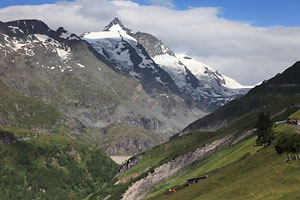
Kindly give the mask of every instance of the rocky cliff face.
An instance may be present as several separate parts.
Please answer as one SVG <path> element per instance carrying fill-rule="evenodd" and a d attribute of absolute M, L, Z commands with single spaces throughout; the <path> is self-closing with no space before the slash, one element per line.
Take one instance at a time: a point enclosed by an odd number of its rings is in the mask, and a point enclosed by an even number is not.
<path fill-rule="evenodd" d="M 154 36 L 150 34 L 141 32 L 138 32 L 133 35 L 133 36 L 145 49 L 151 58 L 153 58 L 156 56 L 160 55 L 167 54 L 171 56 L 175 56 L 175 55 L 172 50 L 168 47 L 164 45 L 162 41 L 158 39 Z"/>
<path fill-rule="evenodd" d="M 134 156 L 129 159 L 128 160 L 125 164 L 122 165 L 120 169 L 118 174 L 116 176 L 122 175 L 123 174 L 128 171 L 132 168 L 137 165 L 142 158 L 142 155 L 136 155 L 138 156 Z"/>

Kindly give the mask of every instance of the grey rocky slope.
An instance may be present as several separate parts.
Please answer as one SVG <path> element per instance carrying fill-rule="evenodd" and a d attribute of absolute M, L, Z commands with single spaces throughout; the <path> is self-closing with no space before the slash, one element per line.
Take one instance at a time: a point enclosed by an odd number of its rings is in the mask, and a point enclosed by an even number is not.
<path fill-rule="evenodd" d="M 191 122 L 206 114 L 192 99 L 181 94 L 169 75 L 159 68 L 149 78 L 146 72 L 141 83 L 133 77 L 116 71 L 112 64 L 116 63 L 104 55 L 98 53 L 91 45 L 74 34 L 70 34 L 61 27 L 57 31 L 51 30 L 43 21 L 33 20 L 20 20 L 4 23 L 0 21 L 0 80 L 12 90 L 27 96 L 41 100 L 51 105 L 66 115 L 77 120 L 87 128 L 93 130 L 97 130 L 113 123 L 126 123 L 153 131 L 165 133 L 176 132 Z M 164 75 L 161 81 L 157 81 L 156 73 Z M 145 72 L 149 70 L 146 66 Z"/>
<path fill-rule="evenodd" d="M 115 123 L 103 128 L 96 133 L 97 140 L 97 144 L 104 150 L 105 150 L 108 155 L 112 156 L 116 155 L 121 156 L 131 156 L 137 154 L 160 144 L 167 141 L 167 137 L 156 133 L 152 131 L 134 126 L 129 124 L 121 123 Z"/>

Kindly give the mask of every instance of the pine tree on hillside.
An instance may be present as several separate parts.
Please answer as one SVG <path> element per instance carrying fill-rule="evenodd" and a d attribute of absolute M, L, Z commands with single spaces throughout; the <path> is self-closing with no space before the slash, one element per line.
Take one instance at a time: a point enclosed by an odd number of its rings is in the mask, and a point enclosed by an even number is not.
<path fill-rule="evenodd" d="M 271 144 L 272 140 L 275 138 L 274 133 L 272 129 L 272 123 L 270 117 L 270 115 L 266 113 L 261 113 L 256 124 L 256 129 L 258 129 L 254 132 L 256 133 L 258 137 L 256 141 L 256 145 L 259 146 L 266 146 L 270 144 Z"/>

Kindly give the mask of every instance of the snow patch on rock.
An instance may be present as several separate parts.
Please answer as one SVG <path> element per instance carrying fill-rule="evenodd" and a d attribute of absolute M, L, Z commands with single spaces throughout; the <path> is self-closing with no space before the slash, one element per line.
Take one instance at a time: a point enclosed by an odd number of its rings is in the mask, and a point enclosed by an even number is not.
<path fill-rule="evenodd" d="M 85 68 L 85 66 L 78 62 L 75 63 L 81 68 Z"/>

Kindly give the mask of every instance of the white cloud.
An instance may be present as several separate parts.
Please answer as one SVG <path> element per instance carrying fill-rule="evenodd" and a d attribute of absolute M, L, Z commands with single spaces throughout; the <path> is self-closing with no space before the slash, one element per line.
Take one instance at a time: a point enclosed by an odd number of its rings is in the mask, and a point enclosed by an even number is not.
<path fill-rule="evenodd" d="M 175 6 L 173 2 L 173 0 L 148 0 L 149 3 L 153 5 L 163 6 L 165 7 L 174 8 Z"/>
<path fill-rule="evenodd" d="M 0 17 L 1 21 L 5 21 L 28 18 L 37 18 L 42 20 L 48 24 L 53 29 L 63 26 L 68 30 L 80 34 L 87 31 L 101 30 L 115 17 L 119 17 L 127 27 L 135 31 L 141 31 L 150 33 L 156 36 L 163 41 L 176 52 L 185 52 L 197 58 L 202 62 L 209 65 L 214 68 L 244 84 L 254 84 L 271 77 L 289 67 L 300 58 L 300 27 L 284 27 L 262 28 L 255 27 L 244 22 L 238 22 L 227 20 L 218 16 L 219 8 L 193 8 L 185 11 L 175 10 L 162 6 L 142 6 L 136 3 L 129 1 L 85 0 L 77 0 L 74 2 L 62 2 L 54 4 L 35 6 L 19 6 L 0 9 Z"/>

